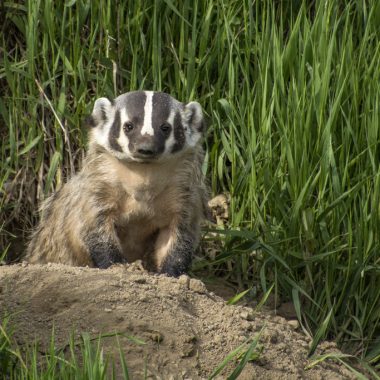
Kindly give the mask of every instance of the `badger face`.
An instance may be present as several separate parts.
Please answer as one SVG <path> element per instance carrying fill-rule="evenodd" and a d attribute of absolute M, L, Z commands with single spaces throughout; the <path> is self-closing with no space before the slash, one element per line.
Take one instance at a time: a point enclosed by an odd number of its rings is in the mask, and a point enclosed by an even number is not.
<path fill-rule="evenodd" d="M 106 98 L 96 100 L 90 120 L 92 128 L 90 143 L 94 143 L 103 147 L 113 155 L 122 160 L 141 162 L 148 162 L 170 158 L 196 146 L 203 132 L 203 116 L 201 106 L 196 101 L 185 104 L 181 103 L 166 93 L 147 91 L 136 91 L 121 95 L 112 102 Z"/>

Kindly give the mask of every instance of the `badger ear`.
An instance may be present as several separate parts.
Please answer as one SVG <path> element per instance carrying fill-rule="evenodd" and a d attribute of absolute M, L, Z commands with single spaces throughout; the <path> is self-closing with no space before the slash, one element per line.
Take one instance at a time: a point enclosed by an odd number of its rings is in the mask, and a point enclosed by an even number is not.
<path fill-rule="evenodd" d="M 194 147 L 198 142 L 202 136 L 204 128 L 204 121 L 202 109 L 199 103 L 194 101 L 189 103 L 185 105 L 183 113 L 183 122 L 184 124 L 187 143 L 190 147 Z"/>
<path fill-rule="evenodd" d="M 103 97 L 96 100 L 94 106 L 92 114 L 87 118 L 87 124 L 92 127 L 95 127 L 106 122 L 111 119 L 112 115 L 113 107 L 111 101 L 108 99 Z"/>
<path fill-rule="evenodd" d="M 197 132 L 202 134 L 204 129 L 204 119 L 201 105 L 197 102 L 193 101 L 185 105 L 184 115 L 186 122 L 193 132 Z"/>

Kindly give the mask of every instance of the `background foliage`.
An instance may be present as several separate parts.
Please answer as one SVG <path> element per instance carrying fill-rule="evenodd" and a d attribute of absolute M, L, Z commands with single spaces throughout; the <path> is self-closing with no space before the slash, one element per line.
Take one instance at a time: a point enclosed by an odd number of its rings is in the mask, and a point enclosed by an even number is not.
<path fill-rule="evenodd" d="M 207 165 L 213 193 L 227 192 L 231 194 L 231 227 L 222 234 L 223 250 L 214 260 L 213 269 L 223 274 L 227 262 L 233 276 L 248 286 L 259 283 L 263 292 L 273 284 L 275 293 L 293 301 L 304 329 L 314 334 L 314 344 L 324 337 L 337 338 L 346 348 L 377 365 L 380 355 L 380 150 L 379 144 L 380 44 L 380 2 L 352 1 L 299 1 L 183 0 L 180 5 L 170 0 L 142 1 L 22 0 L 0 2 L 0 129 L 1 145 L 0 184 L 0 224 L 3 253 L 14 259 L 22 250 L 15 244 L 36 222 L 37 204 L 77 170 L 82 156 L 86 133 L 80 121 L 90 113 L 94 98 L 102 96 L 114 97 L 129 90 L 142 89 L 163 90 L 184 101 L 196 99 L 204 106 L 209 125 Z"/>

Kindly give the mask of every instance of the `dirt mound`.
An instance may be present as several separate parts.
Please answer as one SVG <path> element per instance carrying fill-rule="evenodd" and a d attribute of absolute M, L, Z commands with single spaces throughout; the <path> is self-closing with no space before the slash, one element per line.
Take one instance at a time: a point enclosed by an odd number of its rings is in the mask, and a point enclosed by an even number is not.
<path fill-rule="evenodd" d="M 12 322 L 16 326 L 15 335 L 18 342 L 29 342 L 37 338 L 47 347 L 54 326 L 57 345 L 66 345 L 70 331 L 88 332 L 95 338 L 101 333 L 120 332 L 142 339 L 147 344 L 140 346 L 125 338 L 120 339 L 133 380 L 140 379 L 146 362 L 149 379 L 196 379 L 207 378 L 226 356 L 248 338 L 253 338 L 262 330 L 258 358 L 248 363 L 239 379 L 346 379 L 352 377 L 344 367 L 332 362 L 325 362 L 305 371 L 307 361 L 308 340 L 303 334 L 294 330 L 294 326 L 283 318 L 257 312 L 245 307 L 227 306 L 224 300 L 207 291 L 202 281 L 184 276 L 177 279 L 145 273 L 138 265 L 118 266 L 105 270 L 69 267 L 62 265 L 18 265 L 0 267 L 0 315 L 5 311 L 15 313 Z M 237 359 L 221 373 L 221 379 L 225 378 L 237 364 Z M 115 339 L 104 342 L 108 350 L 116 350 Z M 337 351 L 334 345 L 325 344 L 325 350 Z"/>

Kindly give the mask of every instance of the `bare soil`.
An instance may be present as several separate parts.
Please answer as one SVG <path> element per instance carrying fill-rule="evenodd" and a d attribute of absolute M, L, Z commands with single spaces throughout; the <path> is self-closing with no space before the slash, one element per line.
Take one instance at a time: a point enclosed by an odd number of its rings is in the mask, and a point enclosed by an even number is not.
<path fill-rule="evenodd" d="M 305 368 L 310 362 L 307 357 L 310 339 L 301 332 L 295 321 L 289 321 L 268 312 L 257 312 L 250 308 L 239 306 L 228 306 L 224 300 L 207 290 L 202 281 L 183 276 L 178 279 L 146 273 L 138 263 L 125 266 L 115 266 L 106 270 L 72 267 L 54 264 L 42 265 L 21 264 L 0 267 L 0 319 L 7 312 L 13 314 L 12 320 L 15 328 L 15 338 L 21 345 L 39 339 L 42 348 L 48 346 L 53 326 L 56 337 L 56 345 L 61 348 L 67 344 L 70 333 L 88 332 L 94 339 L 101 333 L 119 332 L 142 339 L 146 344 L 141 346 L 125 338 L 120 339 L 132 379 L 141 379 L 146 365 L 149 379 L 206 379 L 226 356 L 248 338 L 252 339 L 263 329 L 257 354 L 257 358 L 247 364 L 239 379 L 347 379 L 354 378 L 345 367 L 332 361 L 326 361 L 307 370 Z M 118 352 L 116 338 L 104 338 L 105 349 L 111 354 Z M 217 378 L 225 379 L 233 370 L 240 359 L 236 357 Z M 334 344 L 325 342 L 320 347 L 318 353 L 339 352 Z"/>

